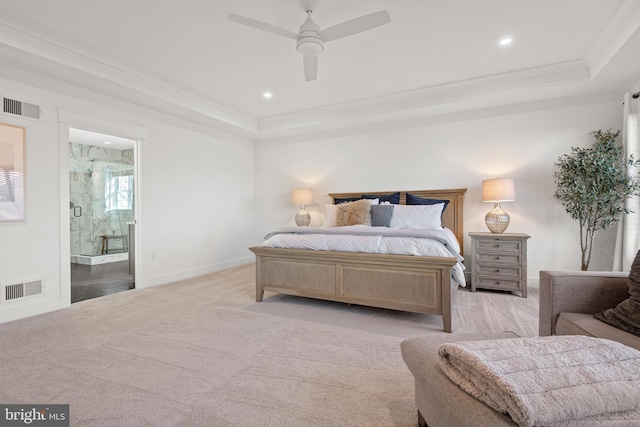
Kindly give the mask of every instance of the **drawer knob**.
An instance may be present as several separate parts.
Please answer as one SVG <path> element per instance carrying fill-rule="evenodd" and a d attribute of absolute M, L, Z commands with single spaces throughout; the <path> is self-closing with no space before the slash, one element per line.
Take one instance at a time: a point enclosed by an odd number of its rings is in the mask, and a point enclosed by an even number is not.
<path fill-rule="evenodd" d="M 501 271 L 498 269 L 494 270 L 499 273 Z"/>
<path fill-rule="evenodd" d="M 494 259 L 499 260 L 500 260 L 500 257 L 498 256 Z"/>
<path fill-rule="evenodd" d="M 501 284 L 500 281 L 496 281 L 496 284 L 499 285 Z"/>
<path fill-rule="evenodd" d="M 500 247 L 500 244 L 496 244 L 496 247 Z"/>

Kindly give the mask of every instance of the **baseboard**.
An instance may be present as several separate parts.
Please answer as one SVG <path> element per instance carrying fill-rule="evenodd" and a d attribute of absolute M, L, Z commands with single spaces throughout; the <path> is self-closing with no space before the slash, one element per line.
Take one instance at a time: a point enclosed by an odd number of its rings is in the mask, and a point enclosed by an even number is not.
<path fill-rule="evenodd" d="M 188 270 L 181 271 L 159 276 L 151 277 L 146 280 L 145 288 L 157 286 L 188 279 L 213 273 L 223 270 L 255 262 L 255 257 L 245 257 L 234 260 L 228 261 Z"/>

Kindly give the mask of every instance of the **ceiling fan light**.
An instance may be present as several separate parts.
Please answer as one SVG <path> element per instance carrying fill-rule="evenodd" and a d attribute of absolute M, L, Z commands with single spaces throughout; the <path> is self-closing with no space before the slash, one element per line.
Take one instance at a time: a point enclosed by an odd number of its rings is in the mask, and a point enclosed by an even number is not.
<path fill-rule="evenodd" d="M 301 54 L 305 56 L 317 56 L 323 52 L 324 48 L 322 41 L 316 36 L 300 36 L 297 41 L 297 51 Z"/>

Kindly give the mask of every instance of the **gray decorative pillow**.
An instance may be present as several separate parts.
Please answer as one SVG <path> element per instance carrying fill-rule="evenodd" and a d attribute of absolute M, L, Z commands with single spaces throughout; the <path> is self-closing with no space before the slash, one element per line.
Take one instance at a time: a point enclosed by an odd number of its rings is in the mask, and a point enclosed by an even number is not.
<path fill-rule="evenodd" d="M 375 227 L 378 226 L 386 227 L 390 227 L 392 217 L 395 204 L 383 204 L 381 205 L 371 205 L 371 225 Z"/>
<path fill-rule="evenodd" d="M 640 336 L 640 252 L 639 250 L 631 267 L 628 281 L 629 291 L 629 298 L 619 304 L 614 308 L 608 309 L 603 312 L 594 315 L 595 318 L 624 331 Z"/>
<path fill-rule="evenodd" d="M 364 199 L 356 201 L 340 204 L 336 206 L 336 226 L 363 225 L 371 225 L 371 201 Z"/>

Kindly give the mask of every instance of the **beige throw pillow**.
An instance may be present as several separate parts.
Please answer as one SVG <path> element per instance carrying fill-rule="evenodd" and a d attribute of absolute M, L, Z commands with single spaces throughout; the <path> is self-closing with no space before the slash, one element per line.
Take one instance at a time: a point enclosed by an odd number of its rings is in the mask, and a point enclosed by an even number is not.
<path fill-rule="evenodd" d="M 371 215 L 370 211 L 371 207 L 371 202 L 365 198 L 357 201 L 336 205 L 336 226 L 365 225 L 371 225 Z"/>

